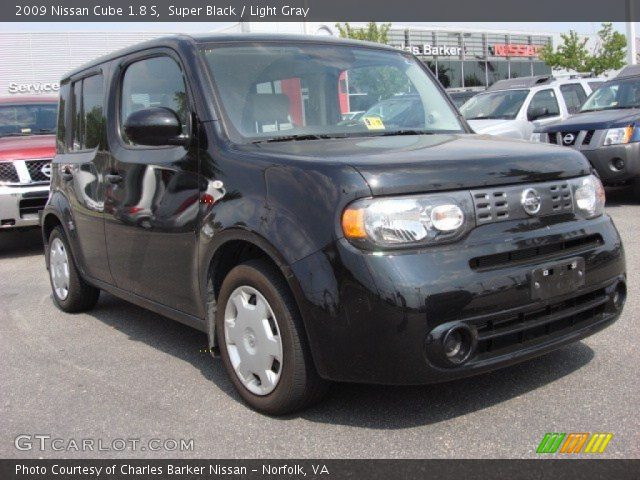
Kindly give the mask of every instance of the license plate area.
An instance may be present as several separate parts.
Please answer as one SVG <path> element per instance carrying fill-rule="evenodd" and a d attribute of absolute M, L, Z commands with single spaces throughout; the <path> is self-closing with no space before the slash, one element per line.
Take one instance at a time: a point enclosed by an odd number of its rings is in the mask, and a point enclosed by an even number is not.
<path fill-rule="evenodd" d="M 583 257 L 576 257 L 564 261 L 549 263 L 533 270 L 531 276 L 531 295 L 533 300 L 542 300 L 570 293 L 585 285 L 585 262 Z"/>

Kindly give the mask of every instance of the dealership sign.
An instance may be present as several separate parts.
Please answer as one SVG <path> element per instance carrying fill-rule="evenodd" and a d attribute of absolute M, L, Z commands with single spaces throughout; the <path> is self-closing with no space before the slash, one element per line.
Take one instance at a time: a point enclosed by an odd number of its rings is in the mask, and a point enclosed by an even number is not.
<path fill-rule="evenodd" d="M 415 55 L 447 56 L 460 56 L 462 51 L 461 47 L 438 46 L 434 46 L 429 44 L 424 44 L 420 45 L 402 45 L 400 48 L 411 53 Z"/>
<path fill-rule="evenodd" d="M 30 94 L 51 93 L 59 91 L 60 87 L 59 83 L 55 82 L 46 82 L 24 83 L 16 83 L 14 82 L 9 84 L 8 93 L 13 94 L 21 94 L 23 93 Z"/>
<path fill-rule="evenodd" d="M 495 44 L 489 47 L 490 51 L 494 56 L 513 57 L 537 57 L 542 47 L 540 46 L 524 44 Z"/>

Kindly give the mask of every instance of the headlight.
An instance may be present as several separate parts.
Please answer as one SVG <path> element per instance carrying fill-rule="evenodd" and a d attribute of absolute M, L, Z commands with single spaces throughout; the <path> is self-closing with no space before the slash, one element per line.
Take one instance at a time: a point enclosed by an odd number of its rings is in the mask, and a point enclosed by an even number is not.
<path fill-rule="evenodd" d="M 354 202 L 343 212 L 342 227 L 345 237 L 360 246 L 372 248 L 379 247 L 393 248 L 437 244 L 457 240 L 474 226 L 475 221 L 469 192 L 454 192 L 442 194 L 365 199 Z"/>
<path fill-rule="evenodd" d="M 584 214 L 588 218 L 593 218 L 604 214 L 605 196 L 604 188 L 600 180 L 593 174 L 578 181 L 575 186 L 574 199 L 577 211 Z"/>
<path fill-rule="evenodd" d="M 607 130 L 604 141 L 605 146 L 611 145 L 626 144 L 630 142 L 633 132 L 633 127 L 631 126 L 620 128 L 615 128 Z"/>
<path fill-rule="evenodd" d="M 542 136 L 543 134 L 534 132 L 534 133 L 531 134 L 530 141 L 535 142 L 542 142 Z"/>

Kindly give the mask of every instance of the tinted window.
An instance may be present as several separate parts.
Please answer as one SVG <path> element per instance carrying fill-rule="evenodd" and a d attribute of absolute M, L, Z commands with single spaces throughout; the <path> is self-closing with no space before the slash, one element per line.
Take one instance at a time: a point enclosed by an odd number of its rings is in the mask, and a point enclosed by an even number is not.
<path fill-rule="evenodd" d="M 82 96 L 82 81 L 77 81 L 72 86 L 72 122 L 72 131 L 71 150 L 80 150 L 82 143 L 82 106 L 81 102 Z"/>
<path fill-rule="evenodd" d="M 135 62 L 126 69 L 123 79 L 122 88 L 120 124 L 124 125 L 128 116 L 137 111 L 152 107 L 162 107 L 169 108 L 177 114 L 183 126 L 183 133 L 186 133 L 188 114 L 186 102 L 186 90 L 184 78 L 180 66 L 172 59 L 164 55 Z M 122 136 L 129 143 L 133 143 L 126 138 L 123 131 Z"/>
<path fill-rule="evenodd" d="M 582 104 L 583 104 L 587 97 L 582 86 L 579 84 L 569 84 L 565 85 L 561 85 L 560 89 L 566 104 L 568 112 L 572 114 L 577 112 Z"/>
<path fill-rule="evenodd" d="M 81 150 L 92 149 L 102 145 L 103 142 L 105 121 L 103 114 L 104 91 L 103 86 L 103 77 L 100 75 L 95 75 L 75 82 L 72 86 L 72 96 L 71 100 L 72 133 L 71 150 Z"/>
<path fill-rule="evenodd" d="M 560 115 L 559 105 L 558 104 L 555 93 L 551 88 L 546 90 L 542 90 L 536 93 L 533 97 L 527 111 L 528 118 L 536 110 L 540 108 L 544 108 L 548 111 L 543 117 L 550 117 Z"/>
<path fill-rule="evenodd" d="M 88 149 L 92 149 L 101 146 L 103 142 L 105 121 L 103 114 L 103 103 L 104 99 L 103 82 L 102 76 L 96 75 L 83 80 L 83 135 L 84 141 L 83 148 Z"/>

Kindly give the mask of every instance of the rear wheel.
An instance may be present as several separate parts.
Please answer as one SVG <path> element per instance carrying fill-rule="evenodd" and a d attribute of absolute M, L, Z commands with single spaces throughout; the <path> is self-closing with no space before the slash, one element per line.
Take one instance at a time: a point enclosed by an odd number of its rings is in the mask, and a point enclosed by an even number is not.
<path fill-rule="evenodd" d="M 99 298 L 100 290 L 86 283 L 81 277 L 75 265 L 65 233 L 61 227 L 57 226 L 52 231 L 49 238 L 48 268 L 53 297 L 54 301 L 59 308 L 66 312 L 73 313 L 88 310 L 94 307 Z"/>
<path fill-rule="evenodd" d="M 285 414 L 308 406 L 320 399 L 326 390 L 328 384 L 318 376 L 313 364 L 298 311 L 288 287 L 278 272 L 266 262 L 254 260 L 234 267 L 224 280 L 221 288 L 216 315 L 216 330 L 221 357 L 235 387 L 245 401 L 256 410 L 275 415 Z"/>

